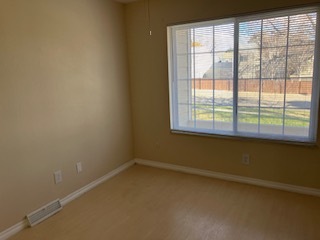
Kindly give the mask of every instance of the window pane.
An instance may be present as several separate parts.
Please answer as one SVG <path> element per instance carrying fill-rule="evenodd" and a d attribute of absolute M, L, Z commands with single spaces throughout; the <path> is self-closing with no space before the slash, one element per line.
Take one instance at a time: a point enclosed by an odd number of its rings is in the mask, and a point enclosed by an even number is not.
<path fill-rule="evenodd" d="M 177 56 L 176 71 L 177 79 L 181 80 L 185 80 L 190 79 L 191 74 L 190 70 L 190 66 L 189 65 L 190 59 L 189 55 L 185 55 L 187 54 L 183 55 L 179 55 Z"/>
<path fill-rule="evenodd" d="M 317 14 L 315 13 L 309 13 L 307 14 L 303 14 L 290 16 L 289 21 L 290 19 L 290 25 L 289 23 L 290 28 L 289 33 L 289 46 L 304 45 L 314 45 L 315 41 L 316 27 L 316 20 Z"/>
<path fill-rule="evenodd" d="M 287 88 L 285 120 L 284 134 L 289 135 L 295 136 L 308 137 L 309 133 L 310 122 L 311 100 L 312 82 L 312 78 L 291 78 L 287 83 Z"/>
<path fill-rule="evenodd" d="M 208 85 L 205 86 L 203 85 L 208 83 L 202 79 L 204 75 L 208 69 L 212 65 L 213 59 L 212 48 L 213 50 L 213 29 L 212 25 L 207 27 L 193 28 L 191 37 L 192 41 L 192 50 L 191 48 L 192 56 L 192 77 L 193 81 L 192 96 L 193 108 L 192 114 L 192 118 L 194 121 L 194 129 L 212 129 L 213 125 L 213 117 L 212 94 L 212 90 L 209 89 L 208 93 L 206 93 Z"/>
<path fill-rule="evenodd" d="M 215 57 L 214 70 L 214 78 L 215 82 L 214 89 L 214 129 L 220 131 L 233 131 L 233 80 L 234 44 L 234 24 L 225 24 L 223 25 L 219 25 L 214 27 L 214 53 Z"/>
<path fill-rule="evenodd" d="M 288 79 L 286 85 L 286 106 L 284 127 L 284 134 L 288 135 L 305 137 L 309 136 L 311 109 L 312 81 L 314 61 L 314 54 L 316 23 L 316 16 L 315 12 L 310 14 L 304 14 L 294 15 L 289 17 L 289 36 L 288 43 L 289 41 L 288 52 L 288 74 L 287 72 Z"/>
<path fill-rule="evenodd" d="M 261 69 L 262 73 L 262 78 L 277 79 L 283 79 L 285 78 L 286 66 L 286 47 L 277 48 L 279 47 L 275 48 L 262 48 L 262 54 L 261 59 L 262 57 Z"/>
<path fill-rule="evenodd" d="M 257 20 L 253 21 L 241 22 L 239 25 L 239 48 L 240 50 L 253 49 L 260 49 L 261 43 L 261 35 L 262 21 L 260 20 Z"/>
<path fill-rule="evenodd" d="M 214 104 L 214 129 L 220 131 L 232 131 L 233 127 L 233 86 L 231 81 L 225 81 L 223 85 L 224 90 L 216 90 L 214 91 L 215 95 Z"/>
<path fill-rule="evenodd" d="M 253 50 L 239 50 L 239 56 L 238 71 L 238 75 L 239 79 L 255 79 L 260 78 L 260 49 L 255 49 Z"/>
<path fill-rule="evenodd" d="M 262 29 L 263 29 L 262 38 L 262 47 L 264 48 L 277 47 L 282 47 L 287 45 L 288 25 L 288 17 L 286 16 L 284 17 L 272 18 L 264 19 Z"/>
<path fill-rule="evenodd" d="M 290 21 L 288 57 L 288 77 L 313 77 L 313 64 L 314 56 L 315 36 L 316 14 L 303 14 L 299 15 L 290 16 Z"/>
<path fill-rule="evenodd" d="M 239 79 L 239 83 L 238 106 L 238 130 L 245 132 L 253 132 L 258 133 L 259 128 L 260 104 L 259 106 L 260 100 L 260 81 L 257 77 L 256 79 Z"/>
<path fill-rule="evenodd" d="M 283 123 L 284 105 L 284 87 L 285 81 L 281 79 L 276 80 L 274 79 L 262 79 L 262 84 L 260 110 L 260 133 L 265 134 L 273 134 L 282 135 L 283 131 L 283 127 L 284 121 Z"/>
<path fill-rule="evenodd" d="M 190 103 L 191 99 L 190 88 L 191 90 L 191 82 L 188 80 L 179 80 L 177 83 L 177 95 L 176 93 L 177 98 L 177 100 L 176 98 L 178 108 L 177 110 L 176 117 L 178 121 L 178 125 L 181 127 L 188 127 L 190 123 L 189 122 L 191 116 L 191 112 L 192 106 Z"/>
<path fill-rule="evenodd" d="M 196 131 L 202 131 L 201 129 L 215 130 L 220 131 L 232 131 L 233 125 L 233 52 L 234 42 L 233 38 L 234 32 L 234 25 L 229 23 L 191 29 L 190 35 L 191 43 L 190 54 L 192 83 L 191 96 L 192 111 L 191 116 Z"/>
<path fill-rule="evenodd" d="M 260 52 L 262 20 L 258 20 L 254 21 L 243 22 L 239 24 L 239 44 L 238 67 L 238 131 L 246 133 L 259 133 L 260 99 Z"/>
<path fill-rule="evenodd" d="M 199 89 L 199 88 L 195 90 L 196 98 L 195 96 L 196 102 L 195 106 L 196 122 L 196 127 L 199 128 L 212 129 L 213 127 L 213 101 L 212 103 L 213 95 L 213 91 L 210 89 Z"/>
<path fill-rule="evenodd" d="M 176 43 L 175 47 L 176 45 L 176 52 L 178 55 L 181 54 L 188 54 L 189 52 L 189 44 L 190 46 L 189 39 L 189 30 L 187 29 L 181 29 L 176 31 L 175 32 L 175 37 L 177 45 Z"/>

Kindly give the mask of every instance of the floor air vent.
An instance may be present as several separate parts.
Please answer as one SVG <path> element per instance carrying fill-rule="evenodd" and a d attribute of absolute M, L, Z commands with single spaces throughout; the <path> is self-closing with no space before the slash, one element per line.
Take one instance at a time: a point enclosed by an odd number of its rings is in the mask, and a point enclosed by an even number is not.
<path fill-rule="evenodd" d="M 43 221 L 48 218 L 62 209 L 62 205 L 59 199 L 56 200 L 37 210 L 27 215 L 27 219 L 29 223 L 30 228 L 31 227 Z"/>

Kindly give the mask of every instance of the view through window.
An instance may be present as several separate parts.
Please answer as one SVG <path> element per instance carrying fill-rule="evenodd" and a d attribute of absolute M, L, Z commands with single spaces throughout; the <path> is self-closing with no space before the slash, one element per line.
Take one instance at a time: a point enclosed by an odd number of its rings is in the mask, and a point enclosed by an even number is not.
<path fill-rule="evenodd" d="M 316 138 L 319 81 L 318 68 L 318 56 L 314 54 L 318 49 L 317 24 L 318 8 L 304 8 L 242 17 L 225 19 L 172 26 L 168 27 L 169 65 L 171 116 L 171 128 L 176 131 L 273 139 L 303 142 L 314 142 Z"/>

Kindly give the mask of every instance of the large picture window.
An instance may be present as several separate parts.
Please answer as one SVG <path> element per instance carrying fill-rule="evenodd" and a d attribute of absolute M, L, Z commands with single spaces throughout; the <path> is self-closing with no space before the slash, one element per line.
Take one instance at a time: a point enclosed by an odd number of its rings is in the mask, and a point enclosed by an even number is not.
<path fill-rule="evenodd" d="M 248 137 L 310 143 L 316 142 L 319 87 L 319 69 L 318 8 L 314 7 L 295 9 L 195 23 L 170 26 L 168 28 L 168 44 L 171 126 L 173 131 L 190 133 Z"/>

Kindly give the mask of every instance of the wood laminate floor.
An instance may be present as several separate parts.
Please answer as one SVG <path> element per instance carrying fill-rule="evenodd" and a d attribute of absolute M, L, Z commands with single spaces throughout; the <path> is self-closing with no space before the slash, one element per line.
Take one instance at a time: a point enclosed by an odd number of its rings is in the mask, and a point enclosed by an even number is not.
<path fill-rule="evenodd" d="M 106 182 L 67 205 L 61 212 L 32 228 L 28 228 L 11 238 L 11 240 L 122 240 L 194 240 L 200 239 L 229 240 L 278 240 L 320 240 L 320 198 L 220 180 L 136 165 Z"/>

